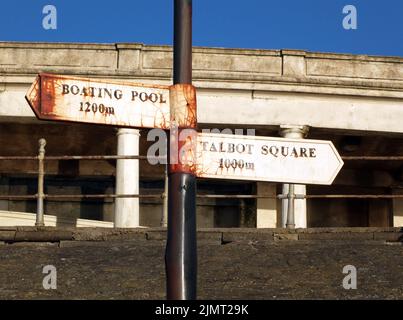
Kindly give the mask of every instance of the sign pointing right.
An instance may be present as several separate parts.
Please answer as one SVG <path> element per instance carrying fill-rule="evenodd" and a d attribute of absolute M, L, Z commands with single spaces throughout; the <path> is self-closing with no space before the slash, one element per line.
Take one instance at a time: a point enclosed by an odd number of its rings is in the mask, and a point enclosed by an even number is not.
<path fill-rule="evenodd" d="M 197 176 L 204 178 L 233 179 L 242 180 L 268 181 L 301 184 L 317 184 L 330 185 L 333 181 L 343 165 L 343 161 L 331 141 L 296 139 L 219 134 L 205 133 L 200 133 L 197 137 Z"/>

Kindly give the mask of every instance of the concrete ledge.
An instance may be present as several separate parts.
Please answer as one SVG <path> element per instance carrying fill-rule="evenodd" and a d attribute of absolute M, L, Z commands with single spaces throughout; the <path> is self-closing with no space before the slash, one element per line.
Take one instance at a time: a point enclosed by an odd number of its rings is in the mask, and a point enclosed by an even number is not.
<path fill-rule="evenodd" d="M 374 240 L 384 240 L 390 242 L 403 242 L 403 232 L 375 232 L 374 235 Z"/>
<path fill-rule="evenodd" d="M 349 233 L 353 232 L 355 233 L 359 233 L 366 232 L 364 233 L 373 232 L 401 232 L 403 228 L 397 227 L 340 227 L 338 228 L 313 228 L 299 229 L 295 229 L 297 233 Z M 284 229 L 282 229 L 275 229 L 280 231 Z"/>
<path fill-rule="evenodd" d="M 228 74 L 238 74 L 238 79 L 247 71 L 253 75 L 268 74 L 282 75 L 282 70 L 292 69 L 303 78 L 313 77 L 332 78 L 387 80 L 391 82 L 399 82 L 403 80 L 402 57 L 393 57 L 327 53 L 285 49 L 281 50 L 267 50 L 224 48 L 193 47 L 193 67 L 196 72 L 211 72 L 214 78 L 223 73 Z M 140 43 L 97 44 L 93 43 L 56 43 L 34 42 L 0 42 L 0 69 L 7 68 L 23 71 L 29 66 L 35 66 L 36 72 L 50 65 L 58 69 L 66 69 L 71 72 L 81 68 L 87 71 L 106 71 L 113 74 L 118 69 L 137 71 L 148 69 L 153 71 L 168 70 L 172 60 L 172 47 L 164 45 L 147 45 Z M 43 57 L 46 57 L 46 64 L 43 63 Z"/>
<path fill-rule="evenodd" d="M 57 242 L 63 240 L 73 240 L 73 233 L 70 231 L 59 230 L 49 231 L 44 230 L 34 231 L 20 231 L 16 230 L 15 235 L 14 242 Z"/>
<path fill-rule="evenodd" d="M 61 248 L 65 248 L 86 247 L 92 247 L 97 248 L 105 246 L 105 242 L 109 242 L 107 241 L 93 241 L 89 240 L 89 241 L 85 240 L 81 241 L 76 241 L 72 240 L 74 241 L 59 241 L 61 242 L 57 245 Z M 132 241 L 138 245 L 142 243 L 146 243 L 147 240 L 145 238 L 143 239 L 138 239 L 134 241 Z M 109 243 L 114 243 L 118 242 L 119 243 L 123 243 L 123 241 L 127 244 L 127 239 L 125 240 L 113 241 Z"/>
<path fill-rule="evenodd" d="M 197 237 L 197 243 L 208 244 L 222 244 L 222 232 L 218 231 L 214 231 L 209 229 L 204 229 L 206 230 L 198 230 Z M 159 240 L 166 241 L 167 239 L 167 233 L 166 229 L 162 229 L 158 230 L 150 230 L 145 232 L 146 238 L 148 240 Z"/>
<path fill-rule="evenodd" d="M 273 232 L 267 229 L 262 231 L 259 229 L 235 229 L 237 230 L 223 232 L 222 237 L 222 243 L 237 242 L 248 242 L 252 241 L 263 242 L 270 242 L 274 241 Z"/>
<path fill-rule="evenodd" d="M 17 229 L 17 227 L 0 227 L 0 232 L 5 231 L 16 231 Z"/>
<path fill-rule="evenodd" d="M 47 227 L 56 227 L 61 229 L 72 228 L 79 228 L 86 227 L 93 228 L 95 227 L 100 228 L 113 227 L 113 223 L 105 221 L 93 220 L 77 218 L 57 217 L 54 215 L 50 215 L 44 214 L 44 222 Z M 32 213 L 22 212 L 8 211 L 0 210 L 0 225 L 4 225 L 0 229 L 1 230 L 15 230 L 18 228 L 35 227 L 36 218 L 36 214 Z"/>
<path fill-rule="evenodd" d="M 223 242 L 223 233 L 219 231 L 215 231 L 214 229 L 200 229 L 199 231 L 198 229 L 197 240 L 198 244 L 217 244 L 221 245 Z"/>
<path fill-rule="evenodd" d="M 198 243 L 203 244 L 223 244 L 233 242 L 253 242 L 304 241 L 321 241 L 325 240 L 342 241 L 352 241 L 403 242 L 403 232 L 402 228 L 320 228 L 298 229 L 291 230 L 283 229 L 225 228 L 218 228 L 216 229 L 199 229 L 197 235 Z M 27 242 L 75 242 L 84 241 L 91 242 L 122 240 L 146 240 L 167 241 L 167 232 L 165 228 L 146 228 L 124 229 L 98 228 L 74 228 L 36 227 L 24 227 L 10 228 L 0 228 L 0 242 L 10 243 Z"/>
<path fill-rule="evenodd" d="M 291 240 L 299 240 L 299 235 L 295 233 L 275 233 L 273 234 L 274 240 L 274 241 Z"/>
<path fill-rule="evenodd" d="M 146 232 L 146 239 L 149 240 L 167 240 L 167 232 L 163 230 L 150 230 Z"/>
<path fill-rule="evenodd" d="M 98 228 L 87 228 L 83 229 L 78 229 L 74 232 L 72 240 L 85 241 L 104 241 L 118 239 L 145 239 L 146 237 L 145 233 L 143 228 L 135 229 L 128 229 L 124 228 L 120 229 Z"/>
<path fill-rule="evenodd" d="M 0 233 L 0 241 L 15 241 L 15 233 L 17 232 L 13 231 L 1 230 Z"/>
<path fill-rule="evenodd" d="M 373 240 L 374 236 L 373 232 L 342 232 L 340 233 L 303 233 L 298 235 L 298 240 Z"/>
<path fill-rule="evenodd" d="M 31 241 L 25 241 L 10 243 L 6 243 L 13 246 L 24 247 L 55 247 L 59 246 L 59 242 L 49 241 L 51 242 L 45 241 L 33 241 L 29 240 Z"/>

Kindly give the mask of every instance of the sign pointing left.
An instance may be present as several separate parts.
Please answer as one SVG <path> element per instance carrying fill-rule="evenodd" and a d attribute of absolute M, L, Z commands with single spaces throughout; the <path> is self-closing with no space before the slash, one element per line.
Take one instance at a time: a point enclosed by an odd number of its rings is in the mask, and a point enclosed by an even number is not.
<path fill-rule="evenodd" d="M 168 129 L 170 124 L 170 87 L 104 80 L 55 75 L 42 73 L 38 75 L 25 97 L 38 119 L 80 122 L 126 127 L 145 128 L 155 128 Z"/>

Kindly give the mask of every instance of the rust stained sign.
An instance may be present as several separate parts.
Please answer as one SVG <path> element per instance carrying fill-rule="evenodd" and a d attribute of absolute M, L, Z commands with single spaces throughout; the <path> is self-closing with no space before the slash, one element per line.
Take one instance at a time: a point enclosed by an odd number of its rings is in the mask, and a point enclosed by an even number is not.
<path fill-rule="evenodd" d="M 196 158 L 196 173 L 198 177 L 208 178 L 265 181 L 302 184 L 316 184 L 331 185 L 343 165 L 343 161 L 331 141 L 318 140 L 278 138 L 205 133 L 199 133 L 197 137 Z"/>
<path fill-rule="evenodd" d="M 38 119 L 80 122 L 126 127 L 170 129 L 170 98 L 172 91 L 189 95 L 189 90 L 179 90 L 170 86 L 149 85 L 124 82 L 47 74 L 42 73 L 38 75 L 25 97 Z M 193 86 L 191 94 L 196 102 L 195 91 Z"/>

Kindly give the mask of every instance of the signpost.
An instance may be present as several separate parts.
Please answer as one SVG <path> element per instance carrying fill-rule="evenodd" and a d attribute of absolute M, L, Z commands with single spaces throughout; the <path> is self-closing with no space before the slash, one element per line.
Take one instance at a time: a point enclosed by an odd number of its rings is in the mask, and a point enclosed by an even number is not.
<path fill-rule="evenodd" d="M 134 128 L 157 128 L 169 130 L 168 199 L 168 232 L 166 254 L 167 299 L 196 299 L 197 267 L 196 222 L 196 177 L 225 179 L 252 180 L 308 184 L 331 184 L 344 163 L 330 141 L 284 139 L 280 138 L 227 135 L 204 133 L 194 134 L 197 125 L 196 112 L 196 92 L 192 84 L 192 0 L 174 0 L 174 84 L 170 86 L 160 86 L 46 74 L 39 74 L 26 95 L 27 101 L 38 118 L 44 120 L 69 121 Z M 190 143 L 190 151 L 187 155 L 186 162 L 176 162 L 171 159 L 184 159 L 181 148 Z M 189 130 L 194 133 L 182 135 Z"/>
<path fill-rule="evenodd" d="M 243 180 L 266 181 L 302 184 L 315 184 L 330 185 L 344 164 L 333 144 L 329 141 L 276 138 L 205 133 L 199 133 L 197 139 L 197 176 L 204 178 L 233 179 Z"/>

